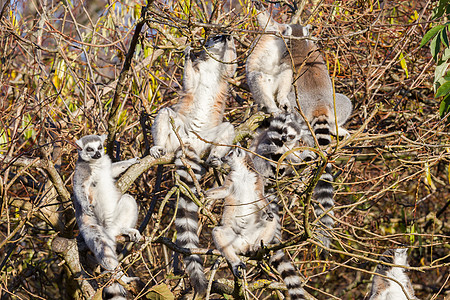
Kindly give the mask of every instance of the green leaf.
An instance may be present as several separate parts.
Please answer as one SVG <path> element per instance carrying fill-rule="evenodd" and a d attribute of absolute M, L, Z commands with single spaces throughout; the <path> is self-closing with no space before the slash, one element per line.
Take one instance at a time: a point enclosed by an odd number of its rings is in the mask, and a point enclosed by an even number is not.
<path fill-rule="evenodd" d="M 433 13 L 433 14 L 432 18 L 434 19 L 439 18 L 443 15 L 444 11 L 448 10 L 448 4 L 449 0 L 440 0 L 438 5 L 435 9 Z"/>
<path fill-rule="evenodd" d="M 175 298 L 169 288 L 166 284 L 161 284 L 155 286 L 151 288 L 149 292 L 146 296 L 147 299 L 156 300 L 174 300 Z"/>
<path fill-rule="evenodd" d="M 436 66 L 434 74 L 434 81 L 433 83 L 435 94 L 440 85 L 444 84 L 447 80 L 444 79 L 444 77 L 447 71 L 449 64 L 447 61 L 440 61 Z M 450 49 L 447 48 L 446 51 L 449 50 L 450 53 Z"/>
<path fill-rule="evenodd" d="M 440 38 L 440 34 L 437 34 L 433 39 L 431 42 L 430 46 L 430 50 L 433 57 L 436 62 L 438 61 L 438 55 L 440 48 L 441 42 Z"/>
<path fill-rule="evenodd" d="M 447 27 L 444 27 L 440 33 L 440 38 L 443 44 L 447 47 L 449 47 L 449 44 L 447 32 Z"/>
<path fill-rule="evenodd" d="M 439 111 L 441 119 L 442 117 L 443 119 L 448 112 L 449 114 L 450 108 L 450 95 L 447 95 L 442 101 L 440 105 Z"/>
<path fill-rule="evenodd" d="M 438 98 L 446 95 L 450 93 L 450 81 L 447 81 L 439 87 L 435 95 L 435 98 Z"/>
<path fill-rule="evenodd" d="M 432 38 L 445 26 L 443 25 L 438 25 L 432 28 L 426 33 L 422 39 L 421 43 L 419 47 L 420 48 L 422 47 Z"/>

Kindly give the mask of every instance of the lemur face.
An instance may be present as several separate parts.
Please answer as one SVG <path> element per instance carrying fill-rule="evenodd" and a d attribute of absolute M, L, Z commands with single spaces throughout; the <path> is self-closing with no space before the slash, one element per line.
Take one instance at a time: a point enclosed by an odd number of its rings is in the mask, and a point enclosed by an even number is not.
<path fill-rule="evenodd" d="M 407 252 L 407 248 L 398 248 L 400 249 L 395 249 L 394 254 L 394 264 L 407 266 L 408 265 L 407 260 L 408 255 Z"/>
<path fill-rule="evenodd" d="M 222 158 L 222 160 L 223 162 L 228 164 L 231 168 L 234 164 L 240 163 L 238 162 L 243 161 L 246 155 L 245 151 L 238 147 L 232 149 L 227 155 Z M 240 144 L 237 145 L 240 146 Z"/>
<path fill-rule="evenodd" d="M 80 147 L 78 150 L 79 157 L 83 160 L 87 162 L 94 161 L 99 159 L 103 157 L 104 153 L 104 148 L 103 144 L 106 138 L 106 135 L 99 136 L 97 135 L 89 135 L 83 137 L 75 142 Z"/>
<path fill-rule="evenodd" d="M 232 45 L 233 48 L 234 46 L 233 37 L 230 35 L 224 34 L 222 35 L 217 35 L 210 38 L 208 40 L 205 45 L 205 46 L 210 53 L 214 55 L 217 59 L 221 60 L 222 59 L 228 44 Z"/>

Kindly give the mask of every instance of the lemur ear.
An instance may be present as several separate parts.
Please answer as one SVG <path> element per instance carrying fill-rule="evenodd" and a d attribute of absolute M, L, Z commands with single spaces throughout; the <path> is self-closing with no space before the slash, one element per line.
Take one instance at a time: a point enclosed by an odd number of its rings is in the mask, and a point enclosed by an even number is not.
<path fill-rule="evenodd" d="M 283 36 L 291 36 L 292 34 L 292 27 L 289 25 L 285 24 L 284 27 L 285 27 L 282 33 Z"/>
<path fill-rule="evenodd" d="M 104 143 L 105 139 L 106 141 L 107 135 L 108 134 L 102 134 L 104 135 L 100 135 L 100 140 L 101 138 L 102 143 Z"/>
<path fill-rule="evenodd" d="M 303 27 L 303 36 L 309 36 L 311 27 L 311 25 L 309 24 Z"/>
<path fill-rule="evenodd" d="M 82 139 L 80 139 L 76 141 L 75 142 L 77 149 L 77 150 L 81 150 L 83 148 L 83 144 Z"/>
<path fill-rule="evenodd" d="M 240 157 L 246 156 L 245 155 L 245 151 L 241 148 L 241 144 L 239 142 L 235 145 L 238 147 L 235 148 L 237 156 Z"/>

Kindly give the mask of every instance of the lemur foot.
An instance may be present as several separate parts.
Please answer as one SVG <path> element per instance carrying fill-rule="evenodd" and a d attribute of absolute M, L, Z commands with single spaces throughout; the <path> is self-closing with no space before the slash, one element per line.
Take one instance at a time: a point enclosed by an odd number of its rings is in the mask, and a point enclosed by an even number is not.
<path fill-rule="evenodd" d="M 130 237 L 130 241 L 135 242 L 136 242 L 140 241 L 142 237 L 140 233 L 137 229 L 131 228 L 127 229 L 122 231 L 125 231 L 122 233 Z"/>
<path fill-rule="evenodd" d="M 140 158 L 139 157 L 135 157 L 135 158 L 129 160 L 132 165 L 137 164 L 141 163 L 140 162 Z"/>
<path fill-rule="evenodd" d="M 214 168 L 220 167 L 222 164 L 222 162 L 220 158 L 216 156 L 211 156 L 207 159 L 206 164 Z"/>
<path fill-rule="evenodd" d="M 164 155 L 166 154 L 166 150 L 163 147 L 159 146 L 153 146 L 150 150 L 150 155 L 155 158 L 159 158 Z"/>
<path fill-rule="evenodd" d="M 233 273 L 237 278 L 241 279 L 243 278 L 246 267 L 246 266 L 243 262 L 239 262 L 237 265 L 233 266 Z"/>
<path fill-rule="evenodd" d="M 274 219 L 274 215 L 272 211 L 269 209 L 267 209 L 263 211 L 262 219 L 270 222 L 271 221 Z"/>

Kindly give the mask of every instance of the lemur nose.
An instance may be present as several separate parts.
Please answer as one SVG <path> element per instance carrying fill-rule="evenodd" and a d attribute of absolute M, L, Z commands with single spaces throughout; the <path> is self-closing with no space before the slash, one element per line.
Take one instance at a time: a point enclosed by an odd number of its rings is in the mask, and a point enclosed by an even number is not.
<path fill-rule="evenodd" d="M 100 152 L 98 151 L 97 151 L 92 158 L 95 159 L 99 159 L 101 156 Z"/>

